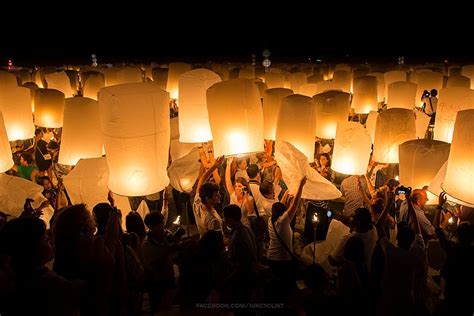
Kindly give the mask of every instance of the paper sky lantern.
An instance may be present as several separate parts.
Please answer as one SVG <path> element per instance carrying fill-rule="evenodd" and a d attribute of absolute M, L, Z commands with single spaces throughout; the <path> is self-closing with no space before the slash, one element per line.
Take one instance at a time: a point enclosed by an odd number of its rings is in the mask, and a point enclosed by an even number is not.
<path fill-rule="evenodd" d="M 323 75 L 319 73 L 315 73 L 317 74 L 314 74 L 308 77 L 307 80 L 308 83 L 318 83 L 322 81 L 324 81 Z"/>
<path fill-rule="evenodd" d="M 466 77 L 470 78 L 471 82 L 471 89 L 474 89 L 474 65 L 464 65 L 463 67 L 462 65 L 461 75 L 465 76 Z"/>
<path fill-rule="evenodd" d="M 447 167 L 448 161 L 446 161 L 443 165 L 438 171 L 436 175 L 432 180 L 429 186 L 428 191 L 437 196 L 439 196 L 444 190 L 441 186 L 443 183 L 446 176 Z M 455 198 L 448 194 L 446 194 L 447 200 L 453 203 L 459 204 L 467 206 L 471 208 L 474 208 L 474 204 L 470 204 L 459 200 Z"/>
<path fill-rule="evenodd" d="M 367 114 L 371 111 L 378 111 L 377 90 L 377 81 L 375 77 L 367 76 L 363 76 L 354 79 L 353 98 L 352 103 L 355 113 Z"/>
<path fill-rule="evenodd" d="M 460 75 L 456 75 L 454 76 L 450 76 L 448 79 L 446 88 L 460 87 L 465 88 L 470 88 L 471 86 L 471 79 L 468 77 Z"/>
<path fill-rule="evenodd" d="M 167 83 L 168 77 L 168 69 L 166 68 L 160 68 L 156 67 L 152 69 L 152 76 L 153 80 L 161 89 L 166 90 Z"/>
<path fill-rule="evenodd" d="M 268 72 L 265 75 L 265 82 L 267 85 L 269 89 L 276 88 L 283 88 L 285 84 L 285 78 L 284 74 L 280 73 Z"/>
<path fill-rule="evenodd" d="M 300 94 L 303 95 L 310 97 L 312 97 L 317 93 L 317 89 L 318 85 L 314 83 L 309 83 L 302 85 L 300 88 Z"/>
<path fill-rule="evenodd" d="M 191 70 L 191 65 L 184 63 L 179 62 L 169 63 L 168 74 L 168 76 L 166 89 L 170 94 L 170 98 L 173 99 L 177 100 L 179 96 L 179 83 L 178 85 L 179 76 L 184 73 Z"/>
<path fill-rule="evenodd" d="M 276 134 L 276 128 L 278 117 L 282 102 L 282 99 L 288 96 L 293 94 L 293 90 L 282 88 L 274 88 L 272 89 L 267 89 L 264 94 L 263 103 L 264 129 L 264 138 L 268 140 L 275 140 Z"/>
<path fill-rule="evenodd" d="M 367 166 L 369 161 L 372 144 L 370 136 L 365 128 L 361 124 L 354 122 L 339 122 L 337 126 L 336 138 L 334 145 L 334 150 L 332 160 L 332 169 L 343 174 L 360 175 L 367 173 Z"/>
<path fill-rule="evenodd" d="M 457 112 L 456 121 L 454 128 L 453 138 L 447 166 L 447 170 L 445 180 L 441 186 L 448 194 L 465 203 L 474 204 L 474 117 L 474 109 L 470 109 Z"/>
<path fill-rule="evenodd" d="M 63 116 L 65 100 L 65 95 L 60 91 L 53 89 L 37 89 L 34 94 L 35 106 L 35 125 L 42 127 L 53 128 L 58 128 L 63 126 Z"/>
<path fill-rule="evenodd" d="M 337 124 L 348 120 L 348 113 L 350 106 L 350 94 L 345 92 L 337 91 L 328 91 L 314 96 L 313 100 L 316 110 L 316 136 L 325 139 L 334 139 L 336 136 L 336 132 Z"/>
<path fill-rule="evenodd" d="M 426 90 L 431 91 L 432 89 L 436 89 L 439 93 L 443 86 L 443 76 L 441 73 L 435 72 L 423 72 L 418 74 L 417 89 L 416 97 L 419 103 L 420 104 L 416 104 L 420 106 L 422 105 L 421 97 L 425 89 Z"/>
<path fill-rule="evenodd" d="M 97 96 L 98 92 L 101 88 L 105 87 L 105 79 L 104 75 L 98 72 L 94 72 L 94 74 L 90 74 L 84 82 L 83 85 L 83 96 L 87 98 L 91 98 L 92 99 L 97 100 Z"/>
<path fill-rule="evenodd" d="M 256 79 L 255 78 L 254 82 L 256 85 L 259 91 L 260 98 L 263 99 L 265 90 L 269 89 L 268 88 L 266 84 L 261 81 L 260 81 Z"/>
<path fill-rule="evenodd" d="M 292 73 L 289 78 L 290 84 L 291 89 L 296 93 L 300 93 L 300 87 L 305 84 L 307 83 L 307 78 L 305 73 L 301 72 L 296 72 L 298 73 Z"/>
<path fill-rule="evenodd" d="M 0 108 L 3 113 L 7 134 L 10 141 L 27 139 L 34 137 L 35 128 L 33 122 L 31 107 L 31 93 L 28 88 L 20 87 L 12 87 L 0 89 Z"/>
<path fill-rule="evenodd" d="M 116 194 L 127 196 L 143 196 L 161 191 L 168 185 L 169 181 L 166 171 L 168 161 L 170 136 L 169 113 L 169 94 L 152 83 L 133 83 L 102 88 L 99 93 L 99 107 L 101 131 L 102 131 L 110 174 L 108 184 L 109 189 Z"/>
<path fill-rule="evenodd" d="M 189 193 L 191 192 L 196 181 L 198 179 L 201 166 L 199 152 L 199 148 L 194 148 L 191 152 L 179 159 L 173 161 L 173 162 L 168 169 L 169 179 L 170 177 L 170 183 L 172 187 L 180 192 L 185 192 Z"/>
<path fill-rule="evenodd" d="M 17 87 L 18 85 L 17 77 L 12 73 L 10 73 L 6 71 L 1 71 L 0 69 L 0 88 L 5 89 L 3 88 L 13 87 Z"/>
<path fill-rule="evenodd" d="M 207 90 L 207 104 L 210 124 L 212 133 L 215 157 L 223 155 L 235 155 L 263 151 L 263 112 L 261 104 L 260 95 L 257 86 L 249 79 L 234 79 L 215 84 Z"/>
<path fill-rule="evenodd" d="M 32 80 L 30 70 L 28 69 L 21 69 L 15 73 L 16 77 L 19 79 L 21 84 L 23 84 Z"/>
<path fill-rule="evenodd" d="M 415 139 L 416 135 L 415 115 L 414 115 L 412 110 L 404 109 L 395 108 L 384 111 L 377 117 L 374 145 L 374 160 L 380 163 L 399 163 L 399 145 L 409 140 Z"/>
<path fill-rule="evenodd" d="M 12 157 L 12 154 L 10 145 L 5 127 L 3 115 L 0 111 L 0 173 L 2 173 L 10 169 L 14 164 Z"/>
<path fill-rule="evenodd" d="M 63 71 L 59 72 L 56 72 L 44 75 L 47 85 L 48 89 L 55 89 L 60 91 L 63 92 L 66 97 L 72 97 L 75 92 L 72 88 L 71 85 L 70 80 L 67 74 Z"/>
<path fill-rule="evenodd" d="M 421 139 L 425 138 L 426 132 L 429 126 L 430 121 L 431 119 L 432 118 L 421 111 L 415 110 L 414 112 L 415 116 L 416 132 L 416 137 L 417 139 Z"/>
<path fill-rule="evenodd" d="M 374 77 L 377 79 L 377 94 L 378 102 L 382 102 L 384 101 L 385 93 L 385 83 L 384 74 L 380 72 L 372 72 L 366 75 Z"/>
<path fill-rule="evenodd" d="M 334 69 L 334 72 L 333 73 L 337 71 L 344 71 L 351 72 L 352 70 L 352 69 L 349 65 L 345 64 L 337 64 Z"/>
<path fill-rule="evenodd" d="M 221 81 L 220 77 L 212 71 L 202 68 L 189 71 L 183 74 L 179 78 L 179 98 L 180 102 L 179 117 L 179 140 L 183 143 L 191 143 L 206 142 L 212 139 L 212 136 L 209 121 L 206 98 L 206 90 L 213 85 Z"/>
<path fill-rule="evenodd" d="M 102 70 L 105 75 L 105 81 L 106 87 L 119 84 L 119 81 L 117 75 L 120 69 L 116 67 L 111 67 L 113 68 L 103 68 Z"/>
<path fill-rule="evenodd" d="M 337 89 L 346 92 L 350 93 L 351 91 L 351 87 L 352 75 L 349 71 L 339 70 L 334 72 L 332 81 Z"/>
<path fill-rule="evenodd" d="M 397 81 L 399 82 L 394 82 L 389 85 L 388 89 L 387 108 L 403 108 L 412 110 L 415 106 L 416 102 L 416 98 L 417 84 L 405 81 Z"/>
<path fill-rule="evenodd" d="M 99 109 L 98 102 L 92 99 L 83 97 L 76 97 L 65 99 L 64 118 L 64 123 L 62 131 L 61 144 L 61 149 L 59 153 L 59 158 L 58 163 L 66 165 L 76 165 L 81 158 L 92 158 L 101 157 L 103 144 L 100 130 Z"/>
<path fill-rule="evenodd" d="M 23 83 L 23 87 L 28 88 L 30 91 L 30 98 L 31 108 L 31 112 L 34 113 L 34 101 L 35 97 L 34 96 L 35 90 L 39 89 L 35 82 L 28 82 L 24 84 Z"/>
<path fill-rule="evenodd" d="M 295 94 L 283 98 L 277 122 L 276 135 L 276 144 L 277 148 L 284 142 L 290 143 L 312 161 L 314 158 L 314 152 L 316 125 L 316 108 L 312 99 L 303 95 Z"/>
<path fill-rule="evenodd" d="M 372 144 L 374 143 L 375 137 L 376 124 L 379 113 L 375 111 L 371 111 L 368 115 L 366 122 L 366 128 L 371 138 Z"/>
<path fill-rule="evenodd" d="M 456 65 L 448 67 L 448 76 L 457 76 L 461 75 L 462 68 L 458 65 Z"/>
<path fill-rule="evenodd" d="M 446 88 L 439 91 L 439 99 L 437 109 L 434 133 L 434 139 L 451 143 L 456 115 L 459 110 L 474 109 L 474 90 L 463 88 Z"/>
<path fill-rule="evenodd" d="M 407 79 L 407 74 L 405 71 L 395 70 L 393 71 L 389 71 L 384 73 L 385 89 L 385 100 L 387 100 L 388 96 L 388 87 L 391 83 L 401 81 L 406 81 Z"/>
<path fill-rule="evenodd" d="M 447 160 L 449 156 L 450 144 L 445 142 L 427 139 L 420 139 L 408 141 L 400 145 L 399 150 L 399 180 L 402 185 L 411 187 L 414 189 L 420 189 L 431 184 L 438 171 Z M 437 203 L 437 199 L 433 195 L 428 193 L 429 204 Z"/>
<path fill-rule="evenodd" d="M 317 84 L 317 94 L 322 93 L 328 91 L 341 91 L 342 93 L 342 89 L 340 89 L 334 82 L 330 81 L 322 81 L 318 83 Z"/>
<path fill-rule="evenodd" d="M 255 78 L 255 74 L 253 69 L 245 68 L 244 69 L 240 69 L 239 72 L 238 78 L 247 79 L 253 79 Z"/>
<path fill-rule="evenodd" d="M 143 80 L 143 76 L 142 71 L 140 68 L 136 67 L 124 67 L 122 68 L 118 68 L 118 70 L 116 73 L 117 80 L 117 84 L 131 83 L 135 83 L 142 82 Z"/>

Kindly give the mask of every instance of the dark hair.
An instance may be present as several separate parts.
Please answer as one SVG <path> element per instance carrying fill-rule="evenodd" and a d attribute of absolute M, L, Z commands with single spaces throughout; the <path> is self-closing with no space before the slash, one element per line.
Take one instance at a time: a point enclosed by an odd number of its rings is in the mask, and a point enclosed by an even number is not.
<path fill-rule="evenodd" d="M 242 217 L 242 213 L 240 208 L 239 206 L 234 204 L 230 204 L 230 205 L 225 206 L 223 210 L 224 218 L 228 218 L 232 219 L 236 221 L 240 221 Z"/>
<path fill-rule="evenodd" d="M 208 199 L 212 199 L 214 193 L 219 192 L 219 187 L 218 185 L 214 183 L 206 182 L 200 188 L 199 193 L 199 197 L 200 197 L 202 202 L 205 203 L 206 203 Z"/>
<path fill-rule="evenodd" d="M 270 194 L 273 190 L 273 188 L 274 186 L 272 182 L 268 181 L 264 181 L 260 184 L 259 189 L 260 193 L 265 196 L 266 195 Z"/>
<path fill-rule="evenodd" d="M 42 176 L 38 178 L 37 183 L 38 184 L 42 186 L 45 180 L 47 180 L 51 183 L 52 183 L 51 178 L 50 180 L 49 176 Z"/>
<path fill-rule="evenodd" d="M 372 211 L 376 214 L 380 215 L 383 211 L 384 207 L 384 200 L 380 199 L 382 198 L 377 198 L 373 203 L 371 206 Z"/>
<path fill-rule="evenodd" d="M 412 228 L 405 222 L 401 222 L 397 224 L 397 228 L 398 230 L 396 240 L 397 238 L 398 246 L 401 248 L 406 250 L 410 249 L 410 248 L 412 244 L 415 239 L 415 234 Z"/>
<path fill-rule="evenodd" d="M 28 164 L 32 164 L 33 160 L 32 155 L 27 153 L 22 153 L 21 156 Z"/>
<path fill-rule="evenodd" d="M 318 163 L 319 165 L 320 157 L 322 156 L 326 157 L 328 161 L 327 163 L 327 167 L 330 167 L 331 165 L 331 159 L 329 154 L 327 153 L 322 153 L 318 155 Z"/>
<path fill-rule="evenodd" d="M 272 205 L 272 214 L 271 219 L 272 223 L 276 222 L 280 216 L 282 216 L 286 210 L 286 205 L 280 202 L 277 202 Z"/>
<path fill-rule="evenodd" d="M 256 178 L 260 171 L 258 165 L 254 164 L 250 164 L 247 168 L 247 173 L 250 179 Z"/>
<path fill-rule="evenodd" d="M 242 184 L 244 187 L 248 187 L 248 183 L 246 179 L 242 177 L 239 177 L 235 179 L 235 183 L 233 184 L 238 183 Z"/>
<path fill-rule="evenodd" d="M 432 89 L 431 92 L 431 96 L 436 97 L 438 92 L 437 91 L 436 89 Z"/>
<path fill-rule="evenodd" d="M 59 149 L 59 144 L 55 141 L 50 141 L 47 146 L 48 149 L 53 150 Z"/>
<path fill-rule="evenodd" d="M 223 236 L 222 232 L 214 230 L 208 230 L 202 237 L 199 241 L 198 244 L 199 253 L 205 257 L 209 259 L 210 258 L 217 258 L 223 252 L 224 248 L 224 243 Z"/>
<path fill-rule="evenodd" d="M 362 239 L 358 237 L 354 236 L 348 239 L 345 245 L 344 250 L 344 258 L 355 263 L 360 263 L 364 261 L 364 243 Z"/>
<path fill-rule="evenodd" d="M 127 233 L 134 233 L 141 239 L 143 239 L 146 234 L 145 225 L 140 215 L 135 211 L 131 211 L 126 217 L 126 227 Z"/>
<path fill-rule="evenodd" d="M 354 217 L 355 222 L 357 227 L 358 227 L 363 230 L 367 230 L 370 229 L 371 221 L 371 216 L 370 211 L 366 208 L 359 208 L 355 210 Z"/>
<path fill-rule="evenodd" d="M 105 234 L 106 227 L 107 225 L 110 212 L 113 211 L 113 207 L 108 203 L 99 203 L 93 208 L 92 212 L 94 216 L 94 219 L 96 223 L 98 231 L 97 232 L 98 235 L 102 235 Z"/>
<path fill-rule="evenodd" d="M 164 222 L 164 217 L 161 213 L 160 211 L 152 211 L 145 216 L 144 222 L 148 229 L 153 229 L 156 225 L 163 224 Z"/>
<path fill-rule="evenodd" d="M 38 129 L 35 129 L 35 136 L 37 136 L 43 132 L 44 131 L 40 128 L 36 128 Z"/>
<path fill-rule="evenodd" d="M 393 178 L 392 178 L 388 180 L 387 180 L 385 184 L 390 190 L 394 190 L 392 189 L 395 188 L 399 186 L 400 182 L 397 180 Z"/>

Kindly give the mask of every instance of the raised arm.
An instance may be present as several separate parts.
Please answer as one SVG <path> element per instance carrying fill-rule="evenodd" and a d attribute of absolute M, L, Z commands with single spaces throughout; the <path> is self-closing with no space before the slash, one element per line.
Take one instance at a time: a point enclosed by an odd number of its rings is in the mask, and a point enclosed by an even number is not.
<path fill-rule="evenodd" d="M 229 195 L 233 195 L 231 194 L 234 193 L 234 188 L 232 184 L 231 177 L 231 167 L 233 160 L 232 156 L 227 159 L 227 161 L 225 173 L 225 180 L 226 188 L 228 192 Z"/>
<path fill-rule="evenodd" d="M 292 219 L 296 213 L 297 208 L 300 200 L 301 199 L 302 191 L 307 179 L 306 177 L 303 177 L 300 182 L 297 193 L 296 194 L 290 205 L 287 210 L 289 218 Z"/>
<path fill-rule="evenodd" d="M 220 157 L 219 157 L 209 169 L 201 176 L 199 180 L 196 188 L 196 192 L 199 192 L 201 186 L 208 180 L 210 176 L 224 160 L 224 157 L 222 156 Z"/>
<path fill-rule="evenodd" d="M 371 203 L 370 200 L 364 191 L 362 187 L 361 180 L 359 176 L 358 181 L 358 187 L 359 193 L 365 204 L 370 207 Z M 367 183 L 370 183 L 370 181 L 367 181 Z"/>

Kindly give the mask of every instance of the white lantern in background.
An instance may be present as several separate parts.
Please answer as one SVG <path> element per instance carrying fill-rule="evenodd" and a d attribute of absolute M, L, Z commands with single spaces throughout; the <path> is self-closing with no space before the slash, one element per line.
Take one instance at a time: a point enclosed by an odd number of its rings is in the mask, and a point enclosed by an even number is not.
<path fill-rule="evenodd" d="M 447 166 L 446 176 L 441 187 L 451 196 L 465 203 L 474 204 L 474 109 L 470 109 L 457 112 L 452 143 Z"/>
<path fill-rule="evenodd" d="M 474 90 L 463 88 L 446 88 L 439 91 L 439 100 L 436 113 L 436 117 L 434 133 L 434 139 L 451 143 L 456 115 L 459 110 L 474 109 Z"/>
<path fill-rule="evenodd" d="M 350 93 L 351 91 L 351 87 L 352 75 L 350 72 L 343 70 L 339 70 L 334 72 L 332 82 L 333 82 L 335 87 L 337 87 L 337 90 L 342 90 L 342 91 Z"/>
<path fill-rule="evenodd" d="M 101 129 L 104 141 L 110 175 L 108 185 L 110 190 L 116 194 L 128 196 L 143 196 L 158 192 L 164 189 L 169 183 L 167 172 L 170 138 L 169 113 L 169 94 L 152 83 L 133 83 L 107 87 L 100 90 L 99 95 L 99 108 Z"/>
<path fill-rule="evenodd" d="M 474 89 L 474 65 L 463 65 L 461 71 L 461 75 L 466 77 L 470 78 L 471 82 L 471 89 Z"/>
<path fill-rule="evenodd" d="M 416 105 L 418 106 L 422 106 L 421 96 L 425 90 L 431 91 L 432 89 L 436 89 L 439 93 L 443 86 L 443 76 L 441 73 L 435 72 L 423 72 L 418 74 L 417 87 L 417 91 L 416 96 L 418 100 L 419 104 Z"/>
<path fill-rule="evenodd" d="M 18 83 L 17 78 L 13 73 L 10 73 L 6 71 L 1 71 L 0 69 L 0 88 L 3 89 L 13 87 L 18 87 Z"/>
<path fill-rule="evenodd" d="M 2 173 L 10 169 L 14 164 L 12 157 L 12 153 L 9 141 L 5 127 L 3 116 L 3 115 L 0 111 L 0 172 Z"/>
<path fill-rule="evenodd" d="M 191 192 L 196 181 L 198 179 L 201 166 L 199 152 L 199 148 L 194 148 L 186 155 L 178 159 L 174 160 L 168 169 L 169 179 L 170 177 L 170 183 L 172 187 L 180 192 L 185 192 L 189 193 Z"/>
<path fill-rule="evenodd" d="M 31 112 L 34 113 L 34 101 L 35 97 L 34 96 L 35 90 L 39 89 L 35 82 L 28 82 L 24 84 L 23 83 L 23 87 L 28 88 L 30 91 L 30 98 L 31 108 Z"/>
<path fill-rule="evenodd" d="M 337 91 L 328 91 L 314 96 L 313 101 L 315 105 L 316 113 L 316 136 L 325 139 L 334 139 L 336 136 L 336 130 L 338 123 L 345 122 L 348 120 L 348 113 L 350 106 L 350 94 L 345 92 Z"/>
<path fill-rule="evenodd" d="M 308 77 L 307 80 L 308 83 L 318 83 L 322 81 L 324 81 L 323 75 L 319 73 L 315 74 L 314 74 Z"/>
<path fill-rule="evenodd" d="M 221 81 L 220 77 L 215 73 L 209 70 L 200 68 L 182 74 L 179 78 L 179 98 L 180 102 L 179 117 L 179 140 L 183 143 L 192 143 L 205 142 L 212 140 L 212 136 L 209 121 L 206 98 L 206 90 L 213 85 Z"/>
<path fill-rule="evenodd" d="M 207 103 L 209 118 L 213 139 L 214 153 L 215 157 L 223 155 L 235 155 L 263 151 L 263 112 L 261 104 L 259 92 L 257 87 L 250 79 L 234 79 L 215 84 L 207 90 Z"/>
<path fill-rule="evenodd" d="M 245 68 L 239 70 L 239 76 L 237 77 L 244 79 L 254 79 L 255 77 L 255 73 L 253 69 Z"/>
<path fill-rule="evenodd" d="M 343 90 L 338 87 L 337 87 L 335 83 L 331 81 L 322 81 L 318 83 L 317 84 L 317 94 L 322 93 L 328 91 L 341 91 Z"/>
<path fill-rule="evenodd" d="M 379 113 L 375 111 L 371 111 L 368 115 L 366 122 L 366 128 L 371 138 L 372 144 L 374 143 L 375 137 L 376 124 Z"/>
<path fill-rule="evenodd" d="M 267 85 L 269 89 L 278 88 L 283 88 L 285 84 L 285 78 L 284 74 L 280 73 L 268 72 L 265 75 L 265 82 Z"/>
<path fill-rule="evenodd" d="M 431 118 L 431 117 L 427 115 L 424 112 L 416 110 L 414 112 L 415 116 L 416 132 L 416 138 L 419 139 L 424 139 L 426 134 L 427 129 L 428 129 Z"/>
<path fill-rule="evenodd" d="M 363 76 L 354 79 L 353 95 L 352 106 L 354 109 L 355 113 L 367 114 L 371 111 L 378 111 L 377 90 L 377 80 L 375 77 L 367 76 Z"/>
<path fill-rule="evenodd" d="M 334 150 L 332 160 L 332 169 L 343 174 L 360 175 L 367 173 L 367 166 L 369 162 L 371 149 L 372 145 L 370 136 L 365 128 L 361 124 L 354 122 L 339 122 L 337 126 L 336 138 L 334 144 Z"/>
<path fill-rule="evenodd" d="M 290 84 L 291 89 L 296 93 L 300 93 L 300 87 L 307 83 L 307 78 L 305 73 L 301 72 L 296 72 L 298 73 L 292 73 L 289 78 Z"/>
<path fill-rule="evenodd" d="M 334 72 L 333 73 L 337 71 L 344 71 L 351 72 L 352 70 L 352 69 L 349 65 L 345 64 L 337 64 L 334 69 Z"/>
<path fill-rule="evenodd" d="M 254 80 L 254 82 L 256 85 L 259 91 L 260 98 L 263 99 L 265 90 L 269 89 L 268 88 L 266 84 L 261 81 L 257 80 Z"/>
<path fill-rule="evenodd" d="M 58 128 L 63 126 L 63 116 L 65 100 L 65 95 L 60 91 L 53 89 L 37 89 L 34 94 L 35 104 L 35 125 L 42 127 L 53 128 Z"/>
<path fill-rule="evenodd" d="M 291 144 L 305 155 L 311 162 L 314 158 L 314 152 L 316 125 L 316 110 L 312 98 L 297 94 L 283 98 L 277 122 L 276 135 L 276 144 L 277 148 L 286 141 Z"/>
<path fill-rule="evenodd" d="M 156 67 L 152 69 L 152 75 L 153 81 L 157 84 L 158 84 L 161 89 L 166 90 L 168 77 L 168 69 L 166 68 L 160 68 Z"/>
<path fill-rule="evenodd" d="M 62 71 L 61 72 L 57 72 L 46 74 L 45 75 L 44 74 L 48 89 L 55 89 L 60 91 L 63 92 L 66 97 L 71 97 L 74 95 L 75 91 L 72 89 L 70 80 L 66 72 Z"/>
<path fill-rule="evenodd" d="M 176 100 L 178 99 L 179 95 L 179 76 L 184 73 L 191 70 L 191 65 L 184 63 L 179 62 L 169 63 L 168 74 L 168 76 L 166 89 L 170 94 L 170 98 Z"/>
<path fill-rule="evenodd" d="M 104 73 L 105 77 L 105 81 L 106 87 L 115 85 L 119 84 L 119 79 L 118 81 L 117 73 L 119 72 L 119 68 L 115 67 L 111 67 L 113 68 L 103 68 L 102 71 Z"/>
<path fill-rule="evenodd" d="M 116 72 L 117 80 L 117 84 L 134 83 L 138 83 L 143 81 L 143 74 L 141 69 L 137 67 L 125 67 L 121 68 L 118 68 L 118 71 Z"/>
<path fill-rule="evenodd" d="M 318 85 L 314 83 L 307 83 L 309 84 L 305 84 L 300 87 L 300 94 L 303 95 L 310 97 L 312 97 L 317 93 L 317 89 Z"/>
<path fill-rule="evenodd" d="M 384 74 L 380 72 L 373 72 L 368 74 L 367 75 L 367 76 L 371 76 L 376 78 L 377 80 L 377 94 L 378 102 L 384 102 L 385 92 L 385 83 Z"/>
<path fill-rule="evenodd" d="M 401 81 L 406 81 L 407 79 L 407 74 L 405 71 L 395 70 L 393 71 L 389 71 L 384 73 L 385 89 L 385 100 L 387 100 L 388 96 L 388 88 L 391 83 Z"/>
<path fill-rule="evenodd" d="M 393 108 L 383 112 L 377 117 L 374 145 L 374 160 L 380 163 L 399 163 L 399 145 L 409 140 L 415 139 L 416 135 L 415 116 L 412 110 L 405 109 Z"/>
<path fill-rule="evenodd" d="M 405 186 L 409 186 L 415 189 L 420 189 L 425 186 L 429 186 L 438 171 L 447 160 L 449 156 L 450 147 L 449 143 L 434 140 L 424 139 L 418 139 L 405 142 L 399 146 L 399 179 L 401 184 Z M 428 191 L 428 204 L 433 204 L 437 203 L 437 199 Z"/>
<path fill-rule="evenodd" d="M 61 146 L 58 162 L 65 165 L 76 165 L 80 159 L 101 157 L 103 144 L 100 130 L 99 109 L 98 102 L 90 98 L 78 97 L 73 98 L 67 98 L 65 102 L 64 115 L 64 123 L 62 131 Z"/>
<path fill-rule="evenodd" d="M 387 108 L 403 108 L 412 110 L 415 106 L 416 102 L 416 98 L 417 84 L 405 81 L 397 81 L 399 82 L 394 82 L 389 85 L 388 89 Z"/>
<path fill-rule="evenodd" d="M 31 107 L 31 93 L 28 88 L 20 87 L 12 87 L 8 88 L 0 88 L 0 108 L 3 113 L 7 134 L 10 141 L 27 139 L 34 137 L 35 128 L 33 122 Z"/>
<path fill-rule="evenodd" d="M 460 75 L 456 75 L 454 76 L 450 76 L 448 79 L 446 87 L 448 88 L 459 87 L 464 88 L 468 88 L 468 90 L 471 86 L 471 79 L 468 77 Z"/>
<path fill-rule="evenodd" d="M 264 94 L 263 103 L 264 129 L 264 138 L 268 140 L 275 140 L 276 134 L 276 128 L 278 117 L 282 103 L 282 99 L 288 96 L 293 94 L 293 90 L 282 88 L 274 88 L 272 89 L 267 89 Z"/>
<path fill-rule="evenodd" d="M 83 96 L 87 98 L 91 98 L 92 99 L 97 100 L 97 96 L 98 92 L 101 88 L 105 87 L 105 79 L 104 75 L 98 72 L 94 72 L 96 73 L 92 75 L 89 75 L 83 84 Z"/>

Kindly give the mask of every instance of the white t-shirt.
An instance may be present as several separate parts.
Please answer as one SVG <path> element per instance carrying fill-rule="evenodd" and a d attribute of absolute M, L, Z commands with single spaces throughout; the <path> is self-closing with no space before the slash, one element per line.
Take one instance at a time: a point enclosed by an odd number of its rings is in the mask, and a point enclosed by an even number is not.
<path fill-rule="evenodd" d="M 270 239 L 269 246 L 267 252 L 267 256 L 268 260 L 282 261 L 283 260 L 291 260 L 292 257 L 281 243 L 274 231 L 272 221 L 271 223 L 271 217 L 268 222 L 268 228 Z M 279 217 L 275 223 L 276 230 L 282 241 L 286 244 L 288 249 L 293 253 L 293 232 L 290 225 L 291 221 L 287 211 L 281 216 Z"/>
<path fill-rule="evenodd" d="M 218 230 L 222 229 L 222 219 L 213 207 L 211 211 L 207 211 L 205 206 L 202 202 L 198 194 L 196 194 L 193 205 L 193 212 L 195 217 L 196 225 L 198 229 L 201 238 L 207 231 L 214 230 Z"/>
<path fill-rule="evenodd" d="M 244 225 L 250 228 L 250 223 L 248 217 L 251 216 L 256 216 L 256 214 L 249 215 L 249 211 L 250 211 L 247 207 L 247 203 L 244 203 L 245 200 L 241 202 L 238 201 L 235 191 L 230 196 L 230 204 L 238 205 L 240 207 L 242 214 L 242 218 L 241 220 Z M 250 201 L 249 203 L 253 204 L 253 199 L 250 195 L 249 197 Z"/>

